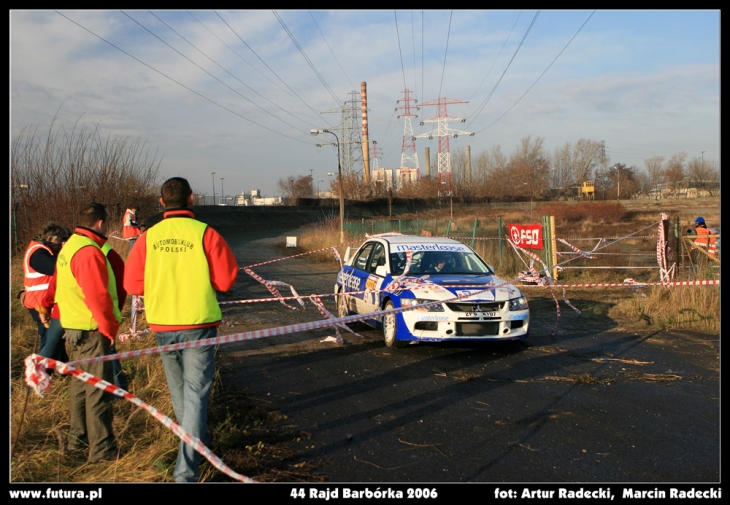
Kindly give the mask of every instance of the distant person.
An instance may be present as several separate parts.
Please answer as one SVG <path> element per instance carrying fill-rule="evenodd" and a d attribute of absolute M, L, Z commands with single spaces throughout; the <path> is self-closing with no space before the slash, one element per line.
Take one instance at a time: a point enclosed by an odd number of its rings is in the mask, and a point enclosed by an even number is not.
<path fill-rule="evenodd" d="M 127 292 L 134 295 L 144 295 L 146 318 L 150 328 L 156 333 L 157 343 L 161 346 L 186 343 L 215 337 L 222 318 L 215 291 L 229 291 L 234 285 L 239 269 L 230 247 L 217 231 L 196 219 L 192 210 L 194 196 L 187 179 L 174 176 L 162 185 L 160 202 L 165 208 L 162 220 L 150 227 L 140 235 L 140 244 L 131 251 L 127 260 L 124 283 Z M 214 371 L 214 345 L 162 353 L 161 355 L 176 418 L 181 427 L 206 445 L 210 444 L 208 426 L 208 406 Z M 181 440 L 173 477 L 176 482 L 196 482 L 200 479 L 199 465 L 201 456 L 193 447 Z"/>
<path fill-rule="evenodd" d="M 141 231 L 137 216 L 138 208 L 134 206 L 125 210 L 123 218 L 123 231 L 122 238 L 128 240 L 130 251 L 133 246 L 137 238 L 141 233 Z"/>
<path fill-rule="evenodd" d="M 713 232 L 707 228 L 704 218 L 700 215 L 695 222 L 694 232 L 697 236 L 692 245 L 690 252 L 692 263 L 698 268 L 704 267 L 707 263 L 709 258 L 716 258 L 716 239 Z"/>
<path fill-rule="evenodd" d="M 57 280 L 55 300 L 59 307 L 61 324 L 66 330 L 65 337 L 74 361 L 100 357 L 109 354 L 121 322 L 121 314 L 118 304 L 118 294 L 113 269 L 102 249 L 107 240 L 109 214 L 105 206 L 99 203 L 91 203 L 82 208 L 78 217 L 79 225 L 59 253 L 57 265 Z M 94 462 L 114 459 L 119 455 L 112 426 L 113 414 L 111 394 L 90 384 L 75 379 L 71 382 L 69 400 L 69 439 L 67 447 L 70 451 L 83 451 L 89 445 L 88 462 Z M 114 382 L 112 362 L 102 361 L 77 366 L 77 368 L 110 383 Z"/>
<path fill-rule="evenodd" d="M 44 227 L 40 235 L 36 238 L 32 239 L 25 253 L 23 264 L 24 272 L 24 289 L 21 296 L 24 305 L 37 325 L 40 338 L 40 350 L 45 349 L 48 355 L 39 353 L 40 355 L 63 361 L 68 358 L 64 346 L 58 347 L 56 342 L 51 353 L 50 348 L 46 348 L 48 333 L 50 329 L 50 316 L 43 304 L 43 300 L 55 271 L 57 258 L 59 251 L 70 235 L 70 230 L 55 223 L 50 223 Z M 58 334 L 55 325 L 53 329 L 54 339 Z M 60 354 L 62 348 L 64 353 Z"/>

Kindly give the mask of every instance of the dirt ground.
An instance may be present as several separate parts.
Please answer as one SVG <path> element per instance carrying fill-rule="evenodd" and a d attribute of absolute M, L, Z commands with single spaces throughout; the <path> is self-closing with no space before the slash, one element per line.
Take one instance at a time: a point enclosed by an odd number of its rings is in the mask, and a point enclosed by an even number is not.
<path fill-rule="evenodd" d="M 582 312 L 578 315 L 561 300 L 559 321 L 554 299 L 544 288 L 525 288 L 531 311 L 531 337 L 525 341 L 470 345 L 419 344 L 395 351 L 385 348 L 381 333 L 359 324 L 351 327 L 360 337 L 343 331 L 344 345 L 326 341 L 335 331 L 325 328 L 231 344 L 220 347 L 219 360 L 222 383 L 228 395 L 241 394 L 241 408 L 266 407 L 272 414 L 272 422 L 258 449 L 279 460 L 275 470 L 263 468 L 257 478 L 270 481 L 393 482 L 719 482 L 719 336 L 644 327 L 637 321 L 616 321 L 606 314 L 618 298 L 632 294 L 621 289 L 568 291 L 568 300 Z M 291 310 L 278 303 L 223 305 L 224 320 L 235 326 L 222 326 L 220 333 L 231 334 L 322 319 L 310 302 L 304 310 Z M 298 226 L 273 226 L 244 230 L 221 223 L 219 229 L 230 243 L 241 266 L 281 257 L 286 236 L 297 235 Z M 293 258 L 254 269 L 263 278 L 291 283 L 300 295 L 332 293 L 338 266 Z M 266 288 L 242 271 L 236 286 L 222 301 L 270 297 Z M 325 298 L 325 305 L 334 313 L 333 298 Z"/>

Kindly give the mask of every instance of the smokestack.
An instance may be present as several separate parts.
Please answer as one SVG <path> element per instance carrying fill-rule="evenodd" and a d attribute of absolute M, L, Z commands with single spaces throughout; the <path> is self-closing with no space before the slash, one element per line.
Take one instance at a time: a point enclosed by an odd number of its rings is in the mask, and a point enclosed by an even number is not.
<path fill-rule="evenodd" d="M 430 151 L 429 147 L 425 147 L 425 158 L 426 162 L 425 171 L 425 177 L 429 178 L 430 176 L 430 170 L 431 164 L 430 155 Z"/>
<path fill-rule="evenodd" d="M 466 181 L 467 185 L 471 186 L 472 182 L 471 165 L 471 158 L 470 147 L 468 144 L 466 147 Z"/>
<path fill-rule="evenodd" d="M 367 110 L 367 103 L 366 82 L 361 82 L 361 97 L 362 119 L 362 142 L 363 164 L 363 182 L 367 185 L 370 181 L 369 144 Z"/>

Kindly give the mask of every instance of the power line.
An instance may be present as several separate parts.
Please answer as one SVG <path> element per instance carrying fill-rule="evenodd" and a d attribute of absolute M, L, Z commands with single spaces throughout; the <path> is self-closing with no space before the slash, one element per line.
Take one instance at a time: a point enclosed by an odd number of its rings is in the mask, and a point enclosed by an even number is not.
<path fill-rule="evenodd" d="M 209 102 L 257 126 L 261 128 L 277 134 L 292 140 L 310 145 L 310 142 L 303 141 L 274 130 L 258 123 L 220 104 L 214 100 L 204 95 L 169 76 L 136 57 L 90 30 L 67 16 L 58 11 L 53 10 L 58 14 L 94 36 L 118 50 L 151 70 Z"/>
<path fill-rule="evenodd" d="M 349 77 L 340 63 L 331 47 L 327 41 L 322 31 L 316 21 L 311 11 L 309 11 L 310 15 L 327 46 L 334 58 L 340 68 L 345 76 L 351 88 L 355 88 L 351 81 Z"/>
<path fill-rule="evenodd" d="M 518 104 L 525 95 L 534 87 L 541 78 L 549 69 L 562 54 L 569 45 L 582 29 L 585 25 L 591 18 L 596 11 L 594 10 L 585 21 L 578 30 L 558 54 L 547 67 L 540 75 L 531 86 L 527 89 L 523 95 L 519 97 L 517 101 L 506 111 L 492 123 L 479 132 L 486 130 L 495 124 L 503 117 L 514 107 Z"/>
<path fill-rule="evenodd" d="M 450 13 L 449 23 L 448 27 L 444 59 L 442 70 L 441 82 L 440 84 L 438 97 L 442 97 L 442 88 L 445 71 L 446 63 L 446 59 L 448 50 L 450 34 L 451 24 L 452 24 L 453 10 Z"/>
<path fill-rule="evenodd" d="M 306 135 L 308 132 L 301 130 L 271 113 L 222 81 L 173 47 L 138 21 L 134 19 L 125 12 L 121 11 L 125 15 L 153 36 L 198 68 L 239 96 L 272 117 L 282 122 L 293 129 L 297 130 Z M 156 18 L 200 53 L 213 63 L 250 89 L 247 85 L 239 80 L 229 72 L 210 58 L 171 27 L 152 12 L 149 12 Z"/>
<path fill-rule="evenodd" d="M 292 93 L 308 108 L 318 117 L 324 122 L 327 121 L 315 110 L 305 101 L 271 68 L 245 41 L 238 34 L 222 17 L 217 11 L 214 11 L 216 14 L 231 31 L 266 67 L 275 76 L 286 86 L 288 90 Z"/>
<path fill-rule="evenodd" d="M 402 51 L 400 41 L 399 29 L 398 25 L 397 16 L 397 11 L 394 10 L 395 25 L 396 29 L 397 39 L 400 58 L 400 62 L 402 73 L 403 79 L 404 89 L 407 87 L 406 82 L 405 72 L 404 68 Z"/>
<path fill-rule="evenodd" d="M 476 114 L 469 124 L 471 124 L 474 122 L 486 105 L 493 95 L 504 76 L 514 60 L 524 42 L 529 34 L 537 19 L 541 11 L 537 11 L 530 24 L 528 28 L 518 46 L 515 50 L 511 58 L 500 77 L 497 81 L 492 89 L 481 105 L 479 107 Z"/>
<path fill-rule="evenodd" d="M 272 12 L 280 23 L 290 38 L 312 70 L 320 81 L 329 92 L 336 103 L 340 102 L 338 99 L 328 84 L 327 84 L 322 76 L 311 61 L 286 25 L 282 19 L 274 9 Z"/>

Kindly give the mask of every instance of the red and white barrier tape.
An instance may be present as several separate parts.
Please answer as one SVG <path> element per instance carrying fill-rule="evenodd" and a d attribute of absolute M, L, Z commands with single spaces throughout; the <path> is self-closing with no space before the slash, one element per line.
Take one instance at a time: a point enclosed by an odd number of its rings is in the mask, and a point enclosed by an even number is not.
<path fill-rule="evenodd" d="M 236 472 L 223 463 L 202 441 L 185 430 L 180 425 L 158 410 L 130 393 L 118 387 L 79 369 L 70 364 L 46 358 L 33 354 L 25 359 L 26 370 L 25 371 L 26 383 L 31 387 L 41 396 L 50 385 L 45 369 L 52 368 L 63 374 L 68 374 L 79 380 L 106 392 L 125 399 L 145 410 L 161 423 L 169 429 L 184 442 L 190 445 L 216 468 L 232 478 L 241 482 L 252 483 L 257 482 Z"/>
<path fill-rule="evenodd" d="M 143 296 L 132 295 L 131 312 L 131 324 L 129 333 L 123 333 L 118 335 L 117 338 L 121 343 L 131 339 L 142 340 L 142 337 L 149 332 L 149 328 L 145 328 L 144 330 L 137 330 L 137 319 L 138 313 L 144 311 Z"/>

